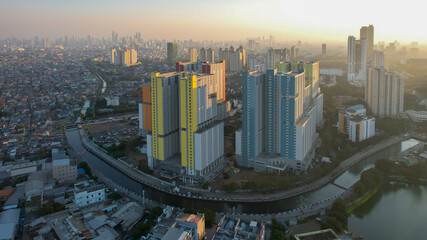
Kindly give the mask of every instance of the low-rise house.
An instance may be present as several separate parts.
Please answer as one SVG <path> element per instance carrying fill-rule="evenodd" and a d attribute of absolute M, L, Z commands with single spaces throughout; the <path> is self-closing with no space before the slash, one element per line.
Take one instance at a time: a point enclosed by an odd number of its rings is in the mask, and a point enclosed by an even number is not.
<path fill-rule="evenodd" d="M 79 207 L 84 207 L 92 204 L 101 202 L 105 200 L 105 186 L 101 184 L 97 184 L 92 180 L 88 181 L 85 181 L 74 184 L 74 203 Z"/>

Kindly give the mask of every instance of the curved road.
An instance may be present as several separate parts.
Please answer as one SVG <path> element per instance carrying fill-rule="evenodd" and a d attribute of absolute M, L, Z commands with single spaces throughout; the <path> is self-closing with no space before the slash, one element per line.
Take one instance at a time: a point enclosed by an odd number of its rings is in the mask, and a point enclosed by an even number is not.
<path fill-rule="evenodd" d="M 327 175 L 309 184 L 292 189 L 268 194 L 234 194 L 211 192 L 203 190 L 185 188 L 184 186 L 179 186 L 180 192 L 174 191 L 175 186 L 168 182 L 161 180 L 137 170 L 126 164 L 110 156 L 102 149 L 91 141 L 90 141 L 86 132 L 82 127 L 79 131 L 83 145 L 86 149 L 131 178 L 141 183 L 161 191 L 179 196 L 190 197 L 198 199 L 217 201 L 244 202 L 258 202 L 273 201 L 296 196 L 319 188 L 329 183 L 356 163 L 365 158 L 396 143 L 409 138 L 403 136 L 387 139 L 375 145 L 366 148 L 357 154 L 345 160 L 335 169 Z"/>

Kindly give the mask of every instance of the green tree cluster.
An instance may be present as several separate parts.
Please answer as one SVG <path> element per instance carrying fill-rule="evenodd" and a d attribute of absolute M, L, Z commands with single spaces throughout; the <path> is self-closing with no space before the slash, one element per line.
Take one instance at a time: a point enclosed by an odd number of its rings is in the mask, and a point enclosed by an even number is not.
<path fill-rule="evenodd" d="M 58 203 L 49 203 L 39 208 L 39 214 L 42 216 L 50 214 L 56 212 L 61 211 L 65 209 L 65 205 Z"/>
<path fill-rule="evenodd" d="M 162 208 L 158 206 L 155 207 L 150 209 L 150 212 L 153 218 L 158 218 L 163 212 L 163 208 Z"/>
<path fill-rule="evenodd" d="M 140 239 L 144 234 L 144 236 L 148 234 L 153 226 L 153 224 L 152 222 L 144 223 L 145 222 L 141 219 L 135 226 L 133 230 L 132 229 L 131 237 L 134 239 Z"/>
<path fill-rule="evenodd" d="M 285 240 L 287 239 L 285 235 L 286 231 L 286 229 L 284 225 L 279 223 L 277 223 L 277 221 L 276 217 L 273 217 L 272 220 L 272 224 L 271 235 L 270 240 Z"/>
<path fill-rule="evenodd" d="M 95 105 L 95 109 L 103 109 L 107 107 L 107 102 L 105 98 L 101 97 L 100 97 L 96 99 Z"/>
<path fill-rule="evenodd" d="M 89 176 L 91 176 L 92 175 L 91 170 L 91 169 L 88 164 L 87 162 L 83 161 L 82 161 L 78 164 L 78 168 L 80 168 L 84 169 L 86 174 Z"/>
<path fill-rule="evenodd" d="M 349 227 L 347 226 L 348 220 L 348 215 L 347 210 L 348 206 L 346 201 L 340 198 L 336 200 L 335 200 L 330 210 L 328 210 L 326 221 L 325 220 L 322 224 L 322 228 L 330 228 L 334 230 L 336 232 L 342 232 L 342 231 L 347 229 Z"/>
<path fill-rule="evenodd" d="M 271 235 L 270 240 L 285 240 L 287 239 L 285 235 L 286 231 L 286 229 L 284 225 L 279 223 L 277 223 L 277 221 L 276 217 L 273 217 L 271 220 L 271 225 L 272 223 L 271 230 Z"/>
<path fill-rule="evenodd" d="M 16 183 L 17 184 L 27 181 L 28 177 L 29 176 L 24 175 L 26 176 L 19 176 L 15 178 L 14 184 L 16 187 Z"/>
<path fill-rule="evenodd" d="M 380 171 L 376 168 L 372 168 L 363 172 L 359 181 L 354 184 L 353 188 L 356 195 L 360 197 L 364 195 L 368 192 L 378 188 L 382 185 L 383 181 L 383 176 Z M 389 164 L 387 163 L 380 163 L 380 165 Z"/>

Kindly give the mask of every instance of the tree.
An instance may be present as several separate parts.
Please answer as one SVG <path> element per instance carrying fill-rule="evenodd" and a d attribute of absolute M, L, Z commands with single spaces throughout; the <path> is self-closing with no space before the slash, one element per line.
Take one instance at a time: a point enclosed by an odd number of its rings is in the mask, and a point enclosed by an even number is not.
<path fill-rule="evenodd" d="M 337 232 L 341 232 L 342 230 L 347 229 L 348 214 L 347 211 L 348 206 L 346 201 L 340 198 L 339 198 L 334 201 L 334 202 L 331 208 L 328 212 L 328 217 L 325 223 L 326 224 L 321 227 L 327 228 L 331 228 L 335 231 Z"/>
<path fill-rule="evenodd" d="M 82 161 L 78 164 L 78 168 L 82 168 L 84 169 L 86 174 L 89 176 L 90 176 L 92 175 L 91 170 L 91 169 L 88 164 L 87 162 L 83 161 Z"/>
<path fill-rule="evenodd" d="M 54 212 L 54 206 L 52 204 L 48 204 L 39 208 L 39 214 L 42 216 L 50 214 Z"/>
<path fill-rule="evenodd" d="M 204 189 L 208 189 L 210 185 L 210 183 L 209 182 L 205 182 L 204 184 L 203 182 L 202 188 Z"/>
<path fill-rule="evenodd" d="M 327 217 L 325 225 L 322 225 L 322 228 L 329 228 L 333 229 L 337 233 L 342 231 L 346 228 L 344 228 L 342 223 L 337 220 L 336 218 L 332 217 Z"/>
<path fill-rule="evenodd" d="M 50 214 L 56 212 L 61 211 L 65 209 L 65 205 L 58 203 L 49 203 L 39 208 L 39 214 L 42 216 Z"/>
<path fill-rule="evenodd" d="M 394 162 L 391 161 L 387 159 L 380 159 L 375 162 L 375 168 L 379 170 L 381 172 L 387 175 L 391 173 L 395 166 Z"/>
<path fill-rule="evenodd" d="M 152 168 L 151 170 L 150 168 L 146 163 L 141 160 L 139 163 L 138 167 L 138 171 L 139 170 L 143 172 L 148 174 L 152 174 L 153 172 Z"/>
<path fill-rule="evenodd" d="M 139 239 L 142 237 L 140 236 L 146 235 L 148 234 L 152 227 L 153 226 L 149 223 L 144 223 L 142 219 L 135 225 L 135 226 L 131 234 L 131 235 L 133 238 L 134 239 Z"/>
<path fill-rule="evenodd" d="M 361 175 L 360 181 L 365 185 L 368 190 L 370 190 L 374 189 L 378 187 L 382 184 L 382 177 L 379 171 L 375 168 L 371 168 L 363 172 Z"/>
<path fill-rule="evenodd" d="M 106 108 L 107 106 L 107 102 L 105 98 L 100 97 L 99 99 L 98 97 L 95 103 L 95 108 L 98 109 Z"/>
<path fill-rule="evenodd" d="M 359 197 L 365 194 L 366 192 L 366 186 L 360 181 L 358 181 L 354 186 L 354 190 L 355 192 Z"/>
<path fill-rule="evenodd" d="M 206 208 L 204 208 L 203 210 L 202 208 L 201 214 L 202 212 L 205 216 L 205 221 L 206 227 L 210 228 L 211 227 L 212 227 L 215 221 L 216 214 L 215 213 L 215 212 L 210 209 Z"/>
<path fill-rule="evenodd" d="M 270 240 L 286 240 L 286 238 L 284 232 L 280 231 L 275 229 L 274 231 L 273 229 L 271 235 Z"/>
<path fill-rule="evenodd" d="M 271 220 L 272 222 L 272 224 L 273 226 L 277 224 L 277 219 L 274 215 Z"/>
<path fill-rule="evenodd" d="M 272 231 L 270 240 L 286 240 L 287 238 L 285 236 L 286 229 L 284 225 L 277 223 L 277 220 L 275 216 L 271 218 L 272 224 Z"/>
<path fill-rule="evenodd" d="M 151 209 L 150 208 L 150 212 L 154 218 L 156 218 L 160 216 L 163 212 L 163 208 L 162 208 L 158 206 L 155 207 Z"/>

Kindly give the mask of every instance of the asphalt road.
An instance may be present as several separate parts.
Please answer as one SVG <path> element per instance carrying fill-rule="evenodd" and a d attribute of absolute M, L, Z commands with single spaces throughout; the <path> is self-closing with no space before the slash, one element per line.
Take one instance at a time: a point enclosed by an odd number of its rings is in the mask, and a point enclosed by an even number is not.
<path fill-rule="evenodd" d="M 87 150 L 93 153 L 117 169 L 131 178 L 146 185 L 150 186 L 161 191 L 171 193 L 179 196 L 192 197 L 198 199 L 221 201 L 248 202 L 261 202 L 279 200 L 299 195 L 319 188 L 329 183 L 356 163 L 372 154 L 381 150 L 391 145 L 408 138 L 403 136 L 387 139 L 373 146 L 368 147 L 361 151 L 357 154 L 345 160 L 335 169 L 329 174 L 309 184 L 292 189 L 268 194 L 246 194 L 242 195 L 236 194 L 210 192 L 200 189 L 187 189 L 181 186 L 178 187 L 182 190 L 179 192 L 174 191 L 175 186 L 169 183 L 153 177 L 147 174 L 141 172 L 110 156 L 102 149 L 90 141 L 85 130 L 82 127 L 79 131 L 83 145 Z"/>

